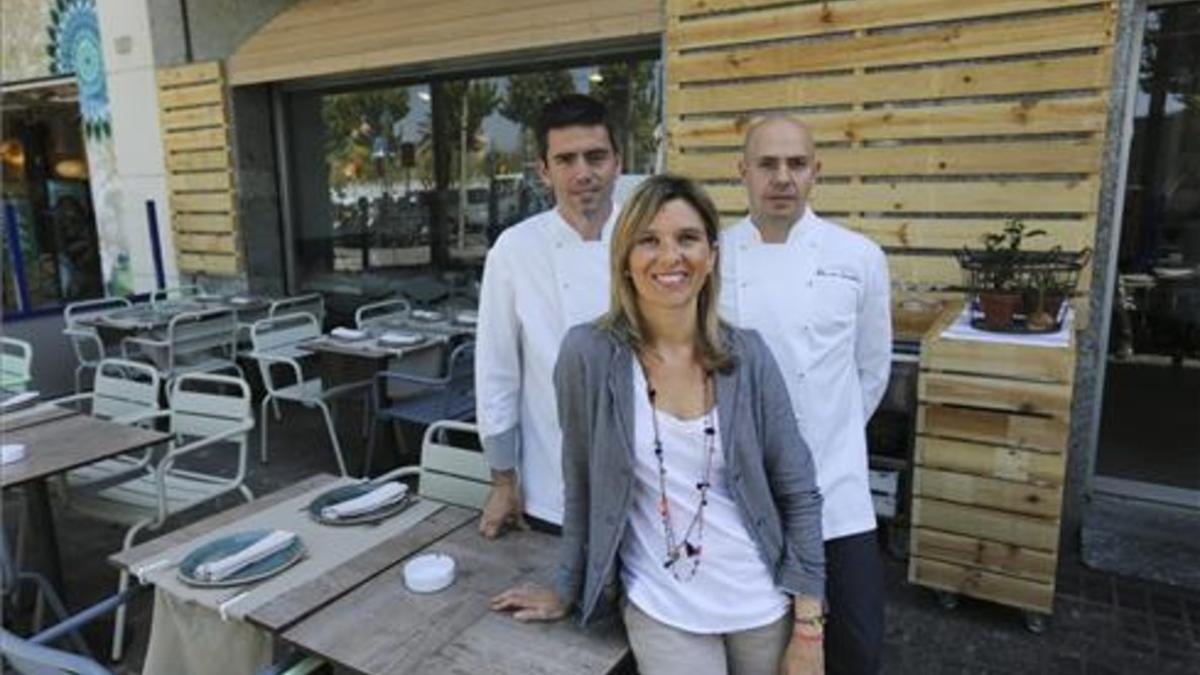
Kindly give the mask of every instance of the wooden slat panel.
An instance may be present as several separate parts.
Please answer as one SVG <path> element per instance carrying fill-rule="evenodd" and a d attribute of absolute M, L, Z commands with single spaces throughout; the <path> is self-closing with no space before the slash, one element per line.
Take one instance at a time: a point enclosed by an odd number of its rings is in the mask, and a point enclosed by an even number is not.
<path fill-rule="evenodd" d="M 169 175 L 169 186 L 172 192 L 221 191 L 227 191 L 232 190 L 233 186 L 232 174 L 226 170 L 216 172 L 180 173 Z"/>
<path fill-rule="evenodd" d="M 210 83 L 163 90 L 159 91 L 159 107 L 165 110 L 184 107 L 223 104 L 224 100 L 223 84 L 216 82 Z"/>
<path fill-rule="evenodd" d="M 1091 12 L 935 27 L 931 29 L 877 34 L 811 44 L 782 43 L 679 55 L 674 57 L 668 75 L 670 84 L 818 72 L 834 69 L 952 61 L 1107 46 L 1111 42 L 1112 16 L 1108 11 L 1098 10 Z"/>
<path fill-rule="evenodd" d="M 815 209 L 826 212 L 899 212 L 1042 213 L 1085 213 L 1097 210 L 1098 182 L 1090 178 L 1086 180 L 1003 181 L 989 182 L 919 182 L 852 184 L 822 184 L 813 191 L 811 198 Z M 706 188 L 721 212 L 743 212 L 747 205 L 745 190 L 741 185 L 716 185 Z"/>
<path fill-rule="evenodd" d="M 932 559 L 974 567 L 978 567 L 1005 574 L 1050 583 L 1055 580 L 1057 557 L 1053 554 L 1012 545 L 922 528 L 917 528 L 913 530 L 911 555 L 926 559 Z"/>
<path fill-rule="evenodd" d="M 156 74 L 157 85 L 162 89 L 217 81 L 221 80 L 221 63 L 216 61 L 189 64 L 160 70 Z"/>
<path fill-rule="evenodd" d="M 236 255 L 239 250 L 237 243 L 233 236 L 228 234 L 217 234 L 213 235 L 201 234 L 189 234 L 177 233 L 174 240 L 177 248 L 180 252 L 195 253 L 220 253 Z"/>
<path fill-rule="evenodd" d="M 909 218 L 865 218 L 856 216 L 842 220 L 844 225 L 867 236 L 883 247 L 900 248 L 947 249 L 956 250 L 965 247 L 980 248 L 984 234 L 1001 231 L 1006 223 L 1005 219 L 959 218 L 935 219 Z M 1046 230 L 1046 236 L 1028 240 L 1023 246 L 1029 250 L 1045 250 L 1057 246 L 1065 250 L 1079 250 L 1089 246 L 1094 236 L 1095 218 L 1089 217 L 1077 220 L 1024 219 L 1026 227 Z"/>
<path fill-rule="evenodd" d="M 1098 139 L 1076 140 L 1040 141 L 1001 143 L 975 143 L 842 148 L 830 148 L 817 151 L 817 158 L 821 163 L 821 175 L 826 177 L 881 176 L 907 176 L 920 175 L 935 176 L 997 174 L 1084 174 L 1098 171 L 1101 164 L 1101 144 Z M 737 167 L 743 153 L 736 151 L 673 153 L 668 159 L 670 169 L 698 180 L 722 180 L 738 178 Z"/>
<path fill-rule="evenodd" d="M 1099 132 L 1105 130 L 1107 102 L 1105 98 L 1091 96 L 1079 98 L 1028 100 L 1017 102 L 959 104 L 931 107 L 835 112 L 803 115 L 810 127 L 817 142 L 934 139 L 970 136 Z M 734 118 L 687 120 L 672 124 L 670 136 L 673 150 L 702 147 L 740 149 L 747 129 L 759 116 L 747 114 Z"/>
<path fill-rule="evenodd" d="M 220 127 L 225 125 L 226 119 L 224 106 L 208 106 L 170 109 L 163 112 L 162 117 L 162 123 L 165 131 L 170 132 L 188 129 L 208 127 Z"/>
<path fill-rule="evenodd" d="M 1059 535 L 1057 521 L 1020 515 L 983 508 L 925 498 L 913 498 L 913 526 L 925 527 L 963 535 L 983 537 L 989 540 L 1052 552 L 1057 549 Z"/>
<path fill-rule="evenodd" d="M 910 560 L 910 581 L 930 587 L 1048 614 L 1053 609 L 1054 589 L 1052 584 L 1045 584 L 989 572 L 970 567 L 916 557 Z"/>
<path fill-rule="evenodd" d="M 1062 486 L 1065 469 L 1065 455 L 1031 451 L 1008 447 L 931 437 L 922 435 L 916 439 L 916 464 L 936 469 L 942 469 L 981 476 L 1000 478 L 1012 481 L 1022 481 L 1041 486 Z"/>
<path fill-rule="evenodd" d="M 181 272 L 192 273 L 217 274 L 233 275 L 239 272 L 239 258 L 231 255 L 182 253 L 178 254 L 178 266 Z"/>
<path fill-rule="evenodd" d="M 177 212 L 234 212 L 234 199 L 231 193 L 180 193 L 172 195 L 171 200 L 172 209 Z"/>
<path fill-rule="evenodd" d="M 672 22 L 668 29 L 668 38 L 692 48 L 733 43 L 750 34 L 760 40 L 802 37 L 838 32 L 986 17 L 1045 9 L 1048 0 L 973 0 L 969 2 L 949 2 L 945 0 L 861 0 L 854 2 L 826 2 L 784 7 L 775 7 L 756 12 L 728 13 L 710 17 L 696 16 L 706 11 L 718 11 L 727 3 L 702 0 L 688 8 L 676 7 L 675 12 L 693 16 L 693 20 Z M 1054 0 L 1058 8 L 1096 4 L 1096 0 Z M 775 1 L 770 3 L 736 2 L 732 9 L 743 9 L 756 4 L 779 4 Z M 695 5 L 704 5 L 701 11 L 697 13 Z"/>
<path fill-rule="evenodd" d="M 168 152 L 167 157 L 167 168 L 172 171 L 198 171 L 231 168 L 230 155 L 227 149 L 211 150 L 176 152 Z"/>
<path fill-rule="evenodd" d="M 173 217 L 174 229 L 178 232 L 197 232 L 226 233 L 236 231 L 236 216 L 232 213 L 176 213 Z"/>
<path fill-rule="evenodd" d="M 1061 510 L 1061 489 L 1057 487 L 1046 487 L 1005 480 L 917 467 L 913 475 L 913 490 L 914 495 L 1008 512 L 1020 513 L 1031 516 L 1057 518 Z"/>
<path fill-rule="evenodd" d="M 189 150 L 220 150 L 228 147 L 228 139 L 226 130 L 222 127 L 189 130 L 167 133 L 164 140 L 167 152 L 175 152 Z"/>
<path fill-rule="evenodd" d="M 775 109 L 856 103 L 894 102 L 993 95 L 1032 94 L 1067 90 L 1095 89 L 1107 86 L 1110 72 L 1109 59 L 1084 55 L 1010 63 L 958 65 L 816 78 L 804 76 L 784 79 L 675 87 L 671 88 L 666 99 L 666 114 L 673 116 L 706 113 L 741 112 L 750 109 Z"/>
<path fill-rule="evenodd" d="M 918 411 L 917 429 L 919 433 L 931 436 L 984 442 L 1014 447 L 1061 453 L 1066 449 L 1069 432 L 1069 423 L 1066 419 L 1016 415 L 1004 412 L 939 405 L 920 405 Z"/>
<path fill-rule="evenodd" d="M 995 378 L 925 371 L 919 378 L 918 396 L 922 402 L 961 405 L 1001 411 L 1055 416 L 1066 418 L 1070 413 L 1071 387 L 1064 384 L 995 379 Z"/>
<path fill-rule="evenodd" d="M 1070 353 L 1064 354 L 1064 350 L 1007 343 L 990 343 L 967 340 L 936 339 L 929 342 L 921 355 L 922 368 L 926 369 L 1029 379 L 1054 383 L 1068 383 L 1072 381 L 1075 363 Z"/>

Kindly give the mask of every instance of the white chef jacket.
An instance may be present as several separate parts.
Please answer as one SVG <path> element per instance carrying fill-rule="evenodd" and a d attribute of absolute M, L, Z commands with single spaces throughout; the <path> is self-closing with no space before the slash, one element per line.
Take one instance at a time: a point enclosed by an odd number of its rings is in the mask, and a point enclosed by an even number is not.
<path fill-rule="evenodd" d="M 494 470 L 518 469 L 527 514 L 561 525 L 563 510 L 563 487 L 561 467 L 561 440 L 553 382 L 553 372 L 562 339 L 571 326 L 597 318 L 609 308 L 609 241 L 620 206 L 614 204 L 612 214 L 603 227 L 600 241 L 586 241 L 554 209 L 539 213 L 504 231 L 488 253 L 484 267 L 475 350 L 475 389 L 478 427 L 488 462 Z"/>
<path fill-rule="evenodd" d="M 890 371 L 891 331 L 888 267 L 882 250 L 869 239 L 820 218 L 808 207 L 783 244 L 764 244 L 756 227 L 748 217 L 723 231 L 721 237 L 722 276 L 721 311 L 724 318 L 738 326 L 758 330 L 768 344 L 784 375 L 800 430 L 813 454 L 823 499 L 823 534 L 826 541 L 875 529 L 875 517 L 869 487 L 865 426 L 883 396 Z"/>

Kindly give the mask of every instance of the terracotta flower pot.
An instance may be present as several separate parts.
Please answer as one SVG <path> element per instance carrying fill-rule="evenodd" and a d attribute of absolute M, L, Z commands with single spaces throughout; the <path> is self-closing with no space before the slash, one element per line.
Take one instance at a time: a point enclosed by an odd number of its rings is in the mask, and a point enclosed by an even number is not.
<path fill-rule="evenodd" d="M 1012 327 L 1014 315 L 1022 302 L 1021 294 L 1009 292 L 986 291 L 979 294 L 981 308 L 983 312 L 984 325 L 988 330 L 1005 331 Z"/>

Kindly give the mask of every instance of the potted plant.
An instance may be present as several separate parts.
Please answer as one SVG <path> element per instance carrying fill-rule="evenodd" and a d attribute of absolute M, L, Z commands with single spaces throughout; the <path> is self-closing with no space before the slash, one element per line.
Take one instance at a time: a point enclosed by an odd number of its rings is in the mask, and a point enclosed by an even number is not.
<path fill-rule="evenodd" d="M 1025 252 L 1020 248 L 1025 240 L 1047 234 L 1043 229 L 1027 230 L 1024 223 L 1018 219 L 1009 221 L 1001 232 L 985 234 L 983 238 L 984 251 L 972 251 L 964 249 L 964 255 L 960 257 L 960 263 L 973 274 L 972 290 L 977 293 L 984 326 L 991 330 L 1003 331 L 1013 326 L 1015 316 L 1022 310 L 1024 289 L 1028 286 L 1022 274 L 1022 263 Z"/>

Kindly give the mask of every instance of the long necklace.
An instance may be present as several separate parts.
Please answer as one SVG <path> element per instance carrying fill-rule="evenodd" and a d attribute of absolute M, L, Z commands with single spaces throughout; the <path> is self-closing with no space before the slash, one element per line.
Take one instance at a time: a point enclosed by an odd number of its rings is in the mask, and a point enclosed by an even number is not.
<path fill-rule="evenodd" d="M 704 432 L 705 468 L 702 479 L 696 483 L 698 494 L 698 505 L 681 538 L 677 538 L 670 514 L 670 507 L 666 489 L 666 472 L 663 447 L 659 430 L 658 413 L 655 403 L 656 393 L 646 373 L 647 386 L 654 439 L 653 451 L 657 461 L 659 485 L 658 509 L 662 520 L 666 549 L 664 565 L 678 581 L 690 581 L 695 575 L 701 560 L 704 526 L 704 514 L 707 504 L 715 445 L 716 432 L 713 420 L 712 407 L 708 406 L 711 378 L 705 375 L 705 400 L 706 408 Z"/>

